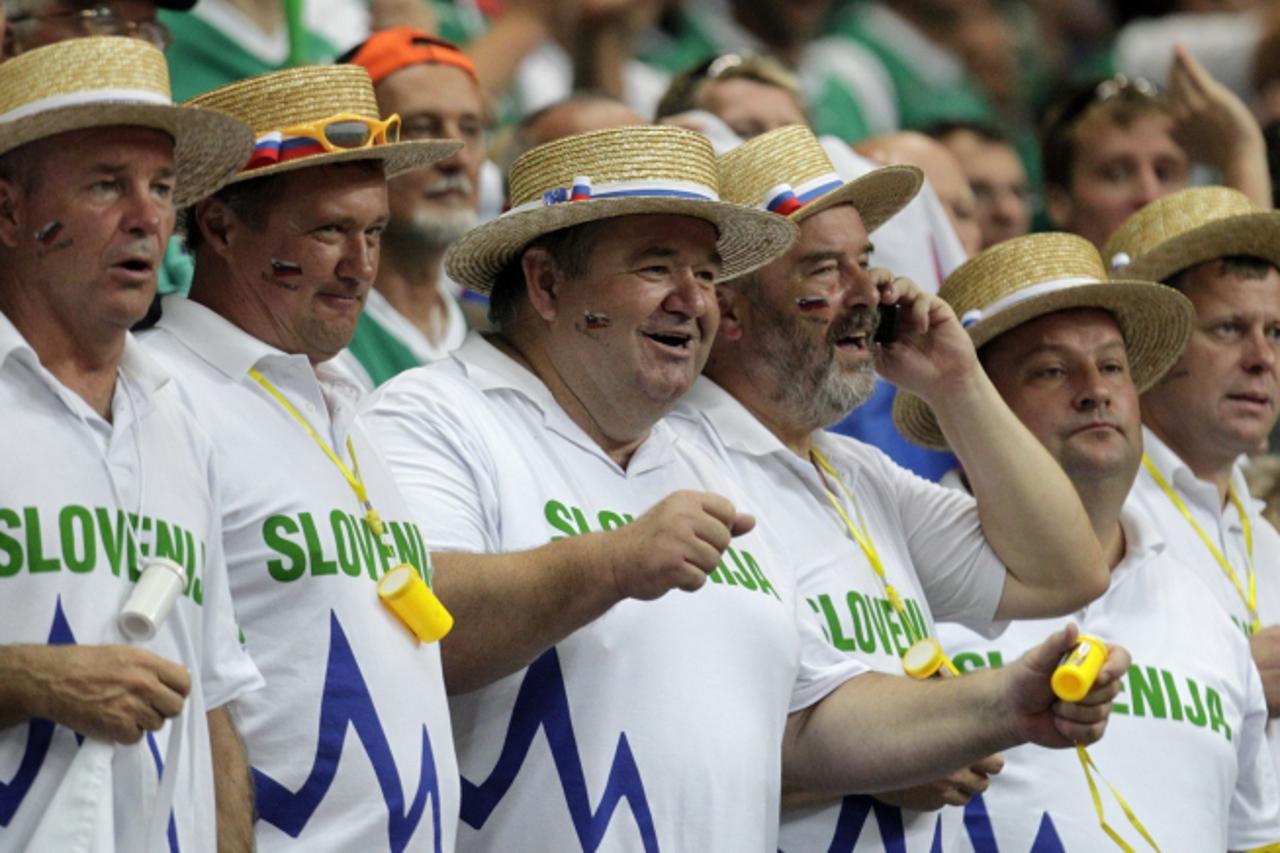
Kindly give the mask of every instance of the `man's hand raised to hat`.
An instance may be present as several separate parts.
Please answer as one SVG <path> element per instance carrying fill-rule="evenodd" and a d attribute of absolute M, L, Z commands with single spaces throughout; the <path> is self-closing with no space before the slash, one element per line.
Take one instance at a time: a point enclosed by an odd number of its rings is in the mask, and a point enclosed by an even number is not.
<path fill-rule="evenodd" d="M 931 404 L 937 400 L 938 395 L 954 388 L 963 380 L 981 372 L 974 348 L 950 306 L 936 295 L 924 292 L 910 279 L 894 276 L 886 269 L 872 269 L 870 273 L 879 292 L 881 305 L 898 304 L 899 310 L 897 334 L 891 343 L 879 347 L 876 359 L 876 369 L 886 380 L 915 394 Z"/>
<path fill-rule="evenodd" d="M 716 494 L 693 491 L 678 491 L 665 498 L 633 522 L 610 533 L 610 569 L 620 597 L 647 600 L 656 599 L 673 589 L 695 591 L 704 585 L 710 572 L 714 571 L 733 537 L 749 532 L 755 525 L 754 517 L 737 511 L 729 500 Z"/>

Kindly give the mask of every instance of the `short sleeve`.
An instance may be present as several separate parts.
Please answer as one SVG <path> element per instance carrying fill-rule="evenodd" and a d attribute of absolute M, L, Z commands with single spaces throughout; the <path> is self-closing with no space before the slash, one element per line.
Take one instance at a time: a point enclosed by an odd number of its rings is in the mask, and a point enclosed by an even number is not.
<path fill-rule="evenodd" d="M 425 367 L 404 372 L 367 399 L 356 421 L 377 448 L 402 494 L 413 520 L 418 524 L 432 551 L 494 552 L 501 538 L 496 516 L 496 472 L 491 455 L 477 435 L 476 411 L 468 412 L 467 400 L 482 403 L 477 391 L 458 382 L 430 381 L 438 378 L 424 374 L 439 368 Z"/>
<path fill-rule="evenodd" d="M 265 682 L 240 640 L 240 633 L 231 597 L 224 551 L 220 509 L 222 505 L 215 465 L 209 464 L 210 518 L 208 528 L 207 555 L 203 579 L 202 630 L 203 649 L 200 677 L 207 709 L 213 710 L 263 686 Z"/>
<path fill-rule="evenodd" d="M 993 624 L 1007 575 L 1007 569 L 991 547 L 981 527 L 976 500 L 969 494 L 928 481 L 903 468 L 877 451 L 876 473 L 890 491 L 912 563 L 935 620 L 957 622 L 985 636 L 999 627 Z"/>
<path fill-rule="evenodd" d="M 1250 657 L 1247 667 L 1247 706 L 1236 742 L 1237 756 L 1237 779 L 1229 811 L 1228 848 L 1232 850 L 1249 850 L 1280 841 L 1280 788 L 1277 784 L 1275 768 L 1265 736 L 1267 710 L 1260 676 Z"/>
<path fill-rule="evenodd" d="M 846 681 L 870 670 L 867 666 L 835 649 L 822 635 L 816 623 L 805 614 L 797 611 L 796 622 L 799 635 L 799 665 L 788 711 L 793 713 L 815 704 Z"/>

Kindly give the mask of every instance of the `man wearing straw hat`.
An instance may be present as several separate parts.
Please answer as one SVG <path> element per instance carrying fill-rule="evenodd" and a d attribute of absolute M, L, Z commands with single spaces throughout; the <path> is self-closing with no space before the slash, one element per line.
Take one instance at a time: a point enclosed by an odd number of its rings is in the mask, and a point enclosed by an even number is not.
<path fill-rule="evenodd" d="M 994 620 L 1062 613 L 1086 603 L 1105 575 L 1083 511 L 1069 483 L 982 378 L 976 357 L 953 314 L 935 297 L 917 295 L 909 282 L 867 267 L 871 233 L 910 201 L 921 184 L 920 170 L 910 166 L 886 166 L 843 184 L 810 131 L 793 125 L 757 137 L 719 158 L 723 195 L 741 204 L 779 210 L 800 227 L 800 238 L 788 253 L 760 270 L 719 287 L 721 326 L 705 375 L 677 409 L 677 431 L 718 455 L 750 495 L 769 495 L 767 518 L 799 573 L 799 588 L 831 644 L 874 670 L 901 676 L 915 643 L 928 644 L 935 617 L 959 619 L 983 628 Z M 872 797 L 786 798 L 780 844 L 786 850 L 825 849 L 842 838 L 861 849 L 930 849 L 939 817 L 924 811 L 962 802 L 1000 768 L 996 757 L 927 785 Z M 871 446 L 823 431 L 868 398 L 877 368 L 889 380 L 930 395 L 947 414 L 949 431 L 964 438 L 958 448 L 982 484 L 977 501 L 911 476 Z M 914 303 L 898 322 L 902 340 L 879 348 L 871 340 L 881 300 Z"/>
<path fill-rule="evenodd" d="M 347 346 L 376 273 L 381 232 L 388 218 L 386 179 L 425 166 L 458 149 L 454 141 L 398 142 L 399 116 L 380 117 L 368 75 L 362 67 L 301 67 L 234 83 L 193 99 L 193 103 L 231 115 L 255 130 L 256 148 L 230 185 L 194 206 L 187 216 L 196 262 L 191 299 L 166 298 L 161 322 L 146 340 L 149 350 L 176 373 L 217 445 L 225 544 L 232 594 L 245 643 L 268 685 L 236 708 L 254 774 L 257 849 L 267 851 L 304 845 L 333 850 L 452 850 L 457 810 L 457 773 L 436 643 L 421 641 L 379 598 L 377 583 L 396 577 L 427 598 L 432 566 L 423 540 L 369 438 L 352 424 L 359 389 L 324 363 Z"/>
<path fill-rule="evenodd" d="M 1265 741 L 1266 706 L 1261 682 L 1244 639 L 1193 572 L 1178 560 L 1168 534 L 1131 496 L 1143 445 L 1137 394 L 1159 382 L 1181 355 L 1194 323 L 1190 303 L 1171 288 L 1129 277 L 1108 281 L 1098 251 L 1082 237 L 1052 232 L 1015 239 L 983 252 L 950 275 L 940 294 L 964 321 L 987 373 L 1010 407 L 1067 473 L 1079 494 L 1111 568 L 1110 587 L 1103 596 L 1071 616 L 1084 634 L 1125 645 L 1134 658 L 1109 736 L 1088 755 L 1020 747 L 1006 752 L 1004 770 L 966 810 L 964 830 L 974 850 L 1103 850 L 1111 847 L 1110 831 L 1130 846 L 1192 851 L 1254 849 L 1280 841 L 1280 798 Z M 943 625 L 939 633 L 963 671 L 1001 666 L 1065 620 L 1015 621 L 994 637 L 980 637 L 955 625 Z M 935 417 L 919 398 L 906 397 L 895 412 L 906 436 L 932 446 L 944 445 Z M 1095 784 L 1103 797 L 1101 814 L 1091 793 Z"/>
<path fill-rule="evenodd" d="M 1149 278 L 1171 285 L 1188 297 L 1196 309 L 1196 323 L 1185 354 L 1164 379 L 1142 395 L 1145 458 L 1134 489 L 1144 508 L 1159 522 L 1180 560 L 1195 568 L 1243 632 L 1250 636 L 1255 660 L 1263 675 L 1271 716 L 1280 715 L 1280 535 L 1261 515 L 1262 503 L 1251 499 L 1241 469 L 1240 456 L 1259 451 L 1276 422 L 1280 404 L 1280 213 L 1261 211 L 1239 192 L 1218 186 L 1184 190 L 1153 203 L 1126 220 L 1106 244 L 1102 254 L 1116 276 Z M 1280 768 L 1280 727 L 1272 723 L 1267 732 L 1273 754 Z"/>
<path fill-rule="evenodd" d="M 641 126 L 571 136 L 534 148 L 512 167 L 512 211 L 461 238 L 445 259 L 451 277 L 491 295 L 496 335 L 474 335 L 448 360 L 406 372 L 383 387 L 365 414 L 436 554 L 442 597 L 459 619 L 444 648 L 463 783 L 459 847 L 476 850 L 774 850 L 780 779 L 853 788 L 907 782 L 975 759 L 1015 739 L 1060 743 L 1077 733 L 1094 738 L 1110 690 L 1095 693 L 1088 706 L 1050 706 L 1045 676 L 1072 636 L 1060 633 L 1019 667 L 1012 681 L 924 686 L 867 674 L 823 640 L 796 595 L 796 575 L 742 508 L 767 496 L 742 494 L 712 457 L 678 438 L 662 419 L 693 383 L 718 326 L 714 281 L 744 274 L 778 256 L 791 243 L 795 226 L 771 213 L 719 201 L 716 162 L 704 136 L 671 127 Z M 1040 719 L 1036 734 L 1009 718 L 1010 702 Z"/>
<path fill-rule="evenodd" d="M 150 304 L 165 243 L 173 228 L 176 207 L 215 190 L 233 175 L 250 148 L 248 129 L 226 116 L 171 104 L 164 55 L 140 41 L 96 37 L 40 48 L 0 66 L 0 397 L 4 410 L 0 507 L 0 753 L 8 757 L 0 794 L 0 850 L 215 849 L 215 817 L 221 842 L 233 845 L 249 831 L 248 769 L 225 705 L 262 682 L 239 646 L 223 562 L 216 486 L 211 479 L 213 443 L 183 403 L 176 385 L 127 333 Z"/>

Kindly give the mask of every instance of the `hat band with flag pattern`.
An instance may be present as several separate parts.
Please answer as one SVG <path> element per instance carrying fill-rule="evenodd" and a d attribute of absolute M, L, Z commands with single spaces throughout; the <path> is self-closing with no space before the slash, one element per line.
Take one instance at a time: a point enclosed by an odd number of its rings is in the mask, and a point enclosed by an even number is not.
<path fill-rule="evenodd" d="M 844 183 L 836 173 L 830 172 L 805 182 L 793 188 L 789 183 L 781 183 L 771 188 L 759 206 L 764 209 L 782 216 L 788 216 L 813 201 L 841 187 Z"/>

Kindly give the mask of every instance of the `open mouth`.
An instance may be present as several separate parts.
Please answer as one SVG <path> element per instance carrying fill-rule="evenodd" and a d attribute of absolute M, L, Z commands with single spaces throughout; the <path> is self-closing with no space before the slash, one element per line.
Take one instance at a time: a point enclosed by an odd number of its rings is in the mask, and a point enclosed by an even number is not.
<path fill-rule="evenodd" d="M 838 337 L 835 341 L 835 345 L 841 349 L 860 351 L 864 351 L 868 350 L 869 344 L 869 334 L 864 331 L 860 331 Z"/>
<path fill-rule="evenodd" d="M 153 262 L 141 259 L 128 259 L 114 265 L 115 267 L 134 274 L 146 274 L 151 272 L 154 268 Z"/>
<path fill-rule="evenodd" d="M 693 335 L 681 332 L 665 332 L 659 333 L 643 332 L 644 336 L 661 345 L 676 351 L 685 352 L 691 351 L 694 340 Z"/>

